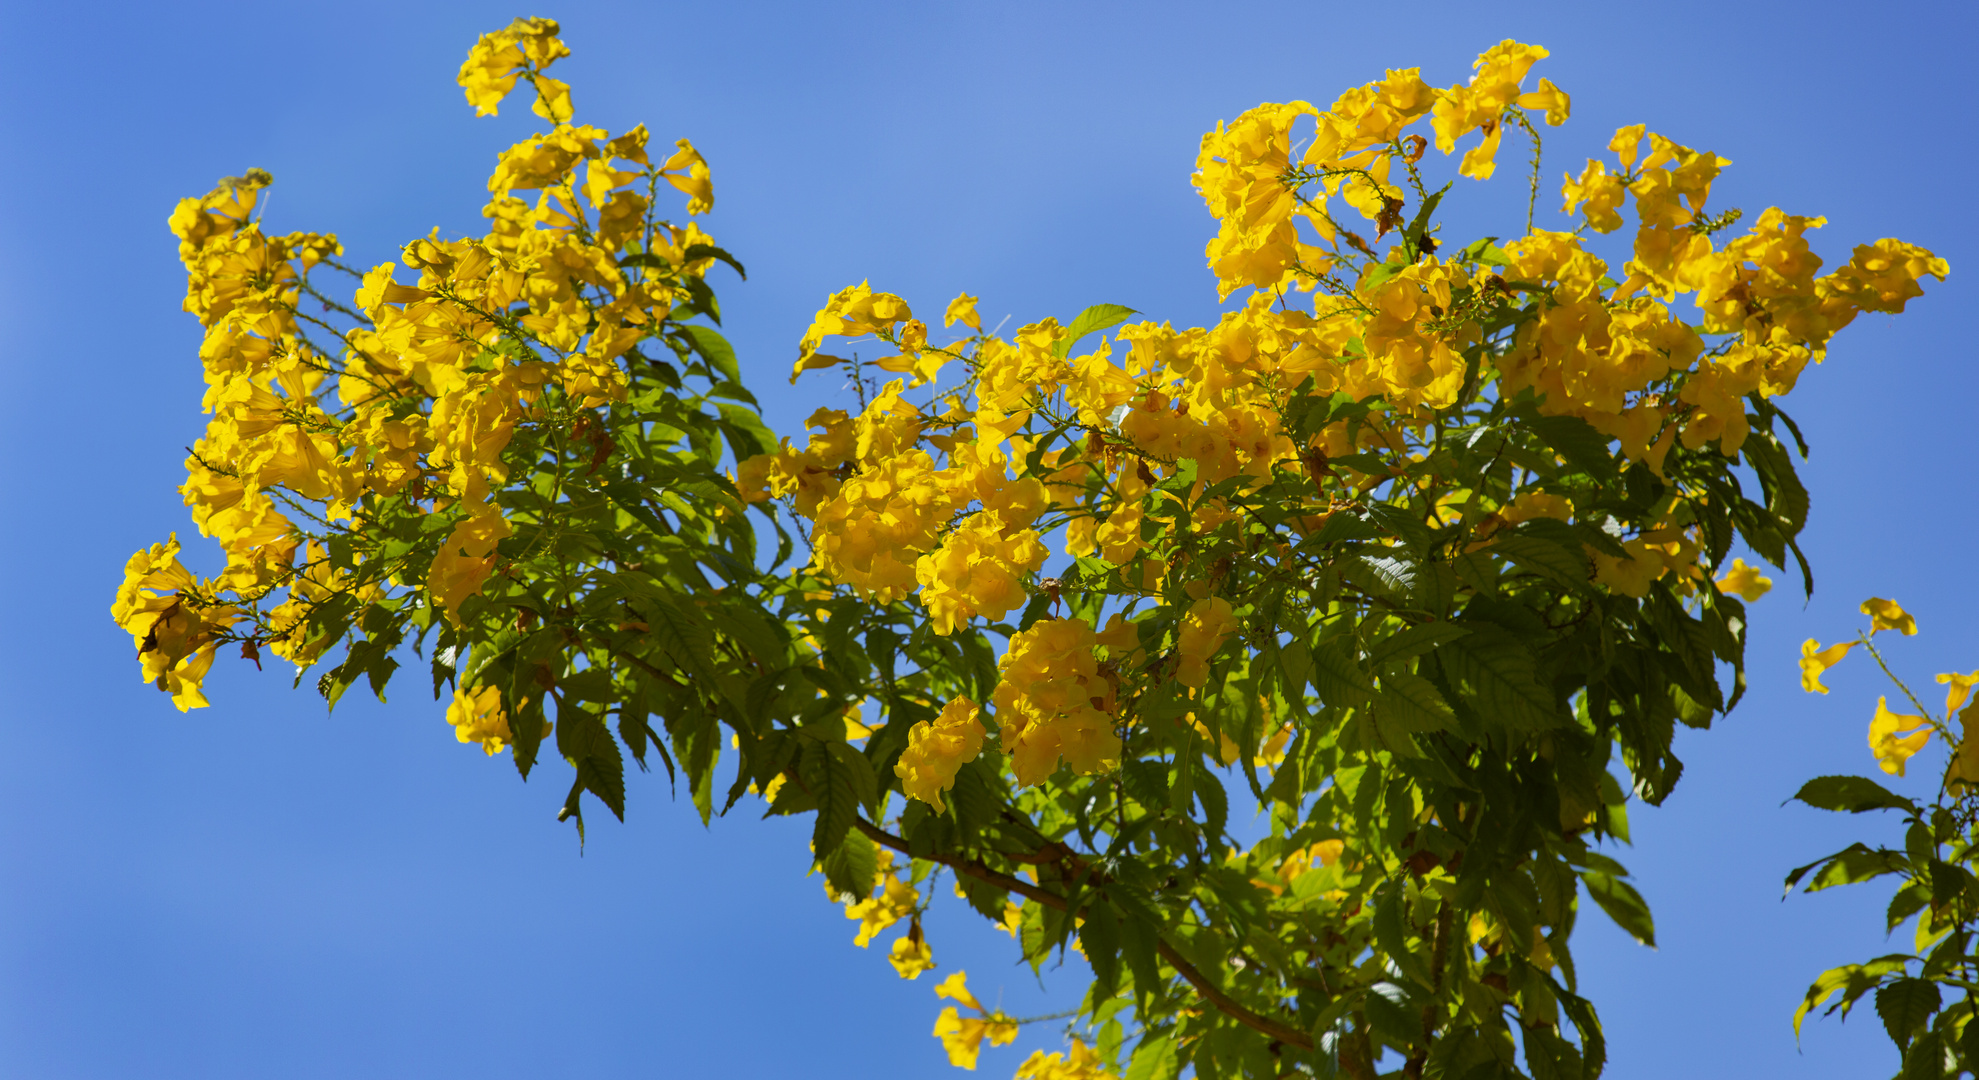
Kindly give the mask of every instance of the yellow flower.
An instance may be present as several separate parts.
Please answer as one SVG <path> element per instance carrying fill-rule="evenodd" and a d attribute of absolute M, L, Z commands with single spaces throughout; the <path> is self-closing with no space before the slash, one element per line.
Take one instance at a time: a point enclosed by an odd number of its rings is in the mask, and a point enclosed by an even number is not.
<path fill-rule="evenodd" d="M 1758 568 L 1749 565 L 1741 558 L 1734 560 L 1733 566 L 1716 582 L 1722 591 L 1739 594 L 1747 603 L 1755 601 L 1769 591 L 1772 585 L 1771 579 L 1762 576 Z"/>
<path fill-rule="evenodd" d="M 499 688 L 492 684 L 478 689 L 457 688 L 446 714 L 446 721 L 455 728 L 457 740 L 462 743 L 479 742 L 487 755 L 491 756 L 503 750 L 513 737 L 501 701 Z"/>
<path fill-rule="evenodd" d="M 968 697 L 958 697 L 948 702 L 936 720 L 919 722 L 909 731 L 909 743 L 895 764 L 894 772 L 901 780 L 904 794 L 932 805 L 938 813 L 945 810 L 941 793 L 950 789 L 961 766 L 978 757 L 986 734 L 979 720 L 980 707 Z"/>
<path fill-rule="evenodd" d="M 1842 642 L 1823 650 L 1815 639 L 1810 638 L 1802 644 L 1800 663 L 1803 689 L 1807 692 L 1828 693 L 1828 689 L 1820 682 L 1820 677 L 1825 670 L 1835 665 L 1852 649 L 1856 642 Z"/>
<path fill-rule="evenodd" d="M 1922 749 L 1928 741 L 1931 731 L 1927 720 L 1920 716 L 1891 713 L 1887 708 L 1886 698 L 1879 697 L 1878 707 L 1869 729 L 1868 742 L 1882 770 L 1890 775 L 1904 776 L 1907 759 Z"/>
<path fill-rule="evenodd" d="M 1861 604 L 1860 609 L 1862 613 L 1872 617 L 1872 634 L 1885 629 L 1895 629 L 1907 636 L 1915 635 L 1917 631 L 1914 618 L 1894 601 L 1872 597 Z"/>
<path fill-rule="evenodd" d="M 1569 95 L 1552 84 L 1549 80 L 1541 78 L 1537 89 L 1519 96 L 1517 104 L 1522 108 L 1546 111 L 1546 123 L 1550 126 L 1561 126 L 1569 117 L 1571 104 Z"/>
<path fill-rule="evenodd" d="M 1106 1068 L 1097 1053 L 1074 1036 L 1068 1054 L 1053 1053 L 1048 1055 L 1041 1050 L 1037 1051 L 1018 1068 L 1014 1080 L 1113 1080 L 1114 1074 Z"/>
<path fill-rule="evenodd" d="M 934 632 L 946 636 L 976 616 L 1000 618 L 1029 599 L 1024 585 L 1049 555 L 1036 530 L 1028 528 L 1007 532 L 1003 523 L 990 513 L 975 515 L 948 533 L 936 548 L 916 560 L 915 572 Z"/>
<path fill-rule="evenodd" d="M 1979 786 L 1979 703 L 1974 703 L 1960 712 L 1961 735 L 1947 773 L 1948 781 Z"/>
<path fill-rule="evenodd" d="M 1961 675 L 1954 673 L 1938 674 L 1935 681 L 1949 686 L 1944 714 L 1948 720 L 1970 698 L 1972 687 L 1979 684 L 1979 670 L 1967 675 Z"/>
<path fill-rule="evenodd" d="M 439 601 L 451 620 L 458 624 L 460 603 L 479 592 L 494 567 L 496 543 L 513 532 L 507 520 L 496 511 L 468 518 L 457 525 L 433 560 L 428 577 L 428 587 L 435 599 Z"/>
<path fill-rule="evenodd" d="M 949 998 L 980 1012 L 985 1012 L 980 1003 L 966 987 L 966 972 L 959 970 L 935 986 L 936 997 Z"/>
<path fill-rule="evenodd" d="M 902 882 L 892 868 L 892 852 L 882 851 L 871 892 L 876 894 L 861 898 L 850 898 L 845 907 L 846 918 L 860 921 L 860 927 L 855 937 L 855 945 L 865 949 L 877 934 L 901 919 L 911 917 L 918 907 L 919 893 L 911 883 Z"/>
<path fill-rule="evenodd" d="M 964 293 L 957 296 L 947 307 L 944 318 L 944 326 L 948 327 L 959 321 L 972 329 L 980 329 L 979 317 L 976 308 L 977 298 Z"/>
<path fill-rule="evenodd" d="M 977 1012 L 979 1017 L 963 1017 L 955 1006 L 946 1007 L 939 1016 L 932 1034 L 941 1040 L 953 1066 L 975 1070 L 982 1042 L 986 1039 L 993 1046 L 1007 1045 L 1015 1039 L 1019 1030 L 1016 1021 L 999 1011 L 990 1013 L 966 988 L 964 972 L 958 971 L 936 987 L 936 996 L 950 998 Z"/>
<path fill-rule="evenodd" d="M 910 933 L 895 941 L 890 951 L 889 960 L 903 979 L 916 979 L 922 973 L 935 967 L 930 948 L 924 939 L 917 933 Z"/>
<path fill-rule="evenodd" d="M 1201 688 L 1207 680 L 1209 661 L 1238 626 L 1230 604 L 1220 597 L 1206 597 L 1193 604 L 1184 617 L 1179 636 L 1176 679 L 1187 687 Z"/>
<path fill-rule="evenodd" d="M 712 210 L 714 199 L 709 167 L 700 153 L 694 148 L 688 139 L 676 140 L 677 152 L 660 166 L 660 175 L 676 188 L 690 197 L 686 210 L 691 215 L 705 214 Z"/>
<path fill-rule="evenodd" d="M 496 115 L 499 102 L 513 89 L 518 77 L 525 68 L 540 72 L 556 60 L 569 54 L 568 48 L 556 37 L 560 28 L 554 20 L 539 18 L 518 18 L 503 30 L 482 35 L 461 67 L 457 80 L 468 100 L 481 116 Z M 568 119 L 567 86 L 564 90 L 564 111 L 559 119 Z M 543 112 L 540 100 L 536 111 Z"/>
<path fill-rule="evenodd" d="M 1646 597 L 1653 583 L 1667 571 L 1668 564 L 1662 553 L 1644 539 L 1638 538 L 1626 541 L 1622 545 L 1629 554 L 1627 558 L 1612 557 L 1604 552 L 1590 550 L 1595 566 L 1595 580 L 1620 594 L 1639 599 Z"/>

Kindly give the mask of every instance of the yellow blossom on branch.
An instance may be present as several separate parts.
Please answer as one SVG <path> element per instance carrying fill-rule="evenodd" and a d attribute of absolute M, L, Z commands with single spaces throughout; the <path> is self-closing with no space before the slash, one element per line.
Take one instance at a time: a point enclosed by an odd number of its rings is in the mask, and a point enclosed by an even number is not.
<path fill-rule="evenodd" d="M 1929 739 L 1931 732 L 1928 719 L 1920 716 L 1891 713 L 1887 708 L 1887 698 L 1879 697 L 1877 709 L 1869 728 L 1868 742 L 1882 770 L 1892 775 L 1903 776 L 1907 759 L 1922 749 Z"/>

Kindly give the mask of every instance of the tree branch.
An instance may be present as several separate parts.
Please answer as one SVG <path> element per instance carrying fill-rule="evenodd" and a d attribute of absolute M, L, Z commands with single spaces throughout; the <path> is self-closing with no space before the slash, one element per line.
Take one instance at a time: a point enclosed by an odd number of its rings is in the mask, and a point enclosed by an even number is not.
<path fill-rule="evenodd" d="M 1165 938 L 1157 936 L 1157 953 L 1202 997 L 1221 1011 L 1247 1026 L 1280 1042 L 1310 1052 L 1314 1044 L 1309 1035 L 1293 1027 L 1254 1012 L 1230 996 L 1180 954 Z M 886 832 L 862 817 L 855 817 L 854 826 L 872 841 L 909 856 L 939 863 L 954 870 L 1061 911 L 1069 910 L 1068 901 L 1062 896 L 985 866 L 975 860 L 938 854 L 915 855 L 905 840 Z"/>

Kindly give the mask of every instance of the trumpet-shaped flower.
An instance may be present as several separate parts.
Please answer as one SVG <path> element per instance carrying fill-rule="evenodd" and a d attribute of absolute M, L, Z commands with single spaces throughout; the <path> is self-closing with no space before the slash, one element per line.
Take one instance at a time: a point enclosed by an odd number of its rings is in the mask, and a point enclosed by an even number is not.
<path fill-rule="evenodd" d="M 1894 601 L 1872 597 L 1861 604 L 1860 611 L 1872 618 L 1872 634 L 1887 629 L 1894 629 L 1907 636 L 1916 635 L 1917 629 L 1914 618 Z"/>
<path fill-rule="evenodd" d="M 1819 679 L 1825 671 L 1840 661 L 1854 646 L 1857 642 L 1844 642 L 1822 649 L 1816 640 L 1810 638 L 1802 644 L 1800 663 L 1803 691 L 1827 694 L 1828 690 Z"/>
<path fill-rule="evenodd" d="M 1748 564 L 1741 558 L 1734 560 L 1734 564 L 1716 583 L 1722 591 L 1739 595 L 1748 603 L 1756 601 L 1771 589 L 1772 581 L 1760 573 L 1759 569 Z"/>
<path fill-rule="evenodd" d="M 1906 761 L 1926 745 L 1930 735 L 1929 721 L 1920 716 L 1891 713 L 1887 708 L 1887 699 L 1881 696 L 1869 729 L 1868 741 L 1881 769 L 1890 775 L 1904 776 Z"/>

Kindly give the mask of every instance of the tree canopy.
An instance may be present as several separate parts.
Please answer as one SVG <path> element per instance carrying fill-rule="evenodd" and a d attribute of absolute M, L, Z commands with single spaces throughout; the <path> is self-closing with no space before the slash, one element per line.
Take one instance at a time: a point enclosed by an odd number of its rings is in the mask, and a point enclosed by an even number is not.
<path fill-rule="evenodd" d="M 811 415 L 800 445 L 763 424 L 710 282 L 744 267 L 691 220 L 714 205 L 709 166 L 686 138 L 655 152 L 643 126 L 618 134 L 577 123 L 556 22 L 523 18 L 475 43 L 458 82 L 483 115 L 525 84 L 549 129 L 506 150 L 489 180 L 486 235 L 410 240 L 397 263 L 353 267 L 333 234 L 265 234 L 256 213 L 271 177 L 250 169 L 172 214 L 202 344 L 209 426 L 188 457 L 185 502 L 227 562 L 211 579 L 183 567 L 176 537 L 132 556 L 113 609 L 150 679 L 188 710 L 221 648 L 291 662 L 332 705 L 359 681 L 378 695 L 416 654 L 458 737 L 532 775 L 548 749 L 571 767 L 562 814 L 627 809 L 626 757 L 678 780 L 705 822 L 745 803 L 812 821 L 812 857 L 866 945 L 893 930 L 888 959 L 909 980 L 934 966 L 925 917 L 943 888 L 1002 928 L 1034 967 L 1076 949 L 1091 975 L 1066 1049 L 1023 1062 L 1020 1078 L 1343 1075 L 1594 1077 L 1606 1061 L 1595 1005 L 1580 995 L 1571 944 L 1582 892 L 1639 941 L 1654 942 L 1653 919 L 1614 852 L 1633 800 L 1660 803 L 1681 779 L 1674 732 L 1707 727 L 1742 695 L 1748 609 L 1771 585 L 1745 554 L 1814 582 L 1797 542 L 1810 505 L 1794 464 L 1808 449 L 1780 401 L 1858 313 L 1900 313 L 1946 262 L 1905 241 L 1877 240 L 1825 275 L 1805 236 L 1821 218 L 1706 206 L 1724 159 L 1630 126 L 1561 186 L 1573 231 L 1535 229 L 1542 128 L 1569 120 L 1569 95 L 1530 71 L 1547 51 L 1508 40 L 1479 55 L 1469 82 L 1435 89 L 1413 68 L 1345 92 L 1330 106 L 1265 103 L 1205 135 L 1193 179 L 1218 227 L 1205 252 L 1229 308 L 1215 326 L 1179 328 L 1102 296 L 1073 298 L 1076 316 L 984 330 L 972 295 L 948 302 L 938 331 L 902 297 L 861 283 L 832 295 L 799 344 L 791 376 L 844 371 L 857 399 Z M 1445 236 L 1438 211 L 1496 173 L 1506 133 L 1533 150 L 1526 218 L 1488 236 Z M 1024 1022 L 980 1004 L 957 971 L 938 984 L 936 1035 L 965 1068 Z M 1951 911 L 1950 872 L 1913 843 L 1911 894 Z M 1878 795 L 1802 795 L 1846 810 Z M 1845 851 L 1819 881 L 1869 865 Z M 1968 1027 L 1928 1035 L 1941 1057 Z"/>

